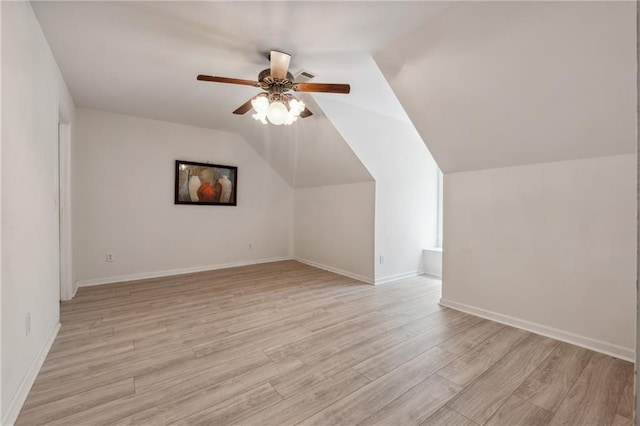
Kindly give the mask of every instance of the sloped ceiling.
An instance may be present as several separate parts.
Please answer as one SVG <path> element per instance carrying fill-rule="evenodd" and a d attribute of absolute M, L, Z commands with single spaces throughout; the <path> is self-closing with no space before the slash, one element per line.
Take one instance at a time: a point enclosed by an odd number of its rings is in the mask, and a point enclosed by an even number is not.
<path fill-rule="evenodd" d="M 371 175 L 331 122 L 310 96 L 302 98 L 311 110 L 315 111 L 313 119 L 300 120 L 291 126 L 278 126 L 250 125 L 238 127 L 238 133 L 294 187 L 298 188 L 360 182 L 372 180 Z"/>
<path fill-rule="evenodd" d="M 77 106 L 86 107 L 240 133 L 294 188 L 371 180 L 371 176 L 321 109 L 313 101 L 313 97 L 334 96 L 337 101 L 371 112 L 372 121 L 378 114 L 412 122 L 442 170 L 451 172 L 630 153 L 635 151 L 635 2 L 149 2 L 33 2 L 33 6 Z M 259 71 L 269 66 L 264 53 L 275 48 L 292 53 L 291 71 L 305 69 L 316 74 L 319 82 L 351 83 L 351 95 L 308 95 L 304 100 L 314 106 L 314 116 L 289 127 L 264 126 L 247 116 L 234 116 L 230 112 L 258 92 L 256 88 L 199 82 L 194 77 L 200 73 L 255 79 Z M 380 69 L 392 90 L 378 83 Z M 375 62 L 364 60 L 374 54 Z"/>
<path fill-rule="evenodd" d="M 256 80 L 259 71 L 269 66 L 265 53 L 274 48 L 293 54 L 290 70 L 294 73 L 303 68 L 316 74 L 318 82 L 350 83 L 358 104 L 375 111 L 395 117 L 406 116 L 395 97 L 371 84 L 368 73 L 379 73 L 376 67 L 353 70 L 353 56 L 369 55 L 414 29 L 449 5 L 435 2 L 81 2 L 45 1 L 32 4 L 77 106 L 235 132 L 243 136 L 294 188 L 371 180 L 371 176 L 309 95 L 305 100 L 314 106 L 314 116 L 287 127 L 263 126 L 249 116 L 234 116 L 230 112 L 260 91 L 251 87 L 198 82 L 195 78 L 199 73 Z"/>
<path fill-rule="evenodd" d="M 460 2 L 447 9 L 419 29 L 384 48 L 374 56 L 380 68 L 443 172 L 452 172 L 622 154 L 636 152 L 636 69 L 635 2 L 602 1 L 598 2 Z"/>

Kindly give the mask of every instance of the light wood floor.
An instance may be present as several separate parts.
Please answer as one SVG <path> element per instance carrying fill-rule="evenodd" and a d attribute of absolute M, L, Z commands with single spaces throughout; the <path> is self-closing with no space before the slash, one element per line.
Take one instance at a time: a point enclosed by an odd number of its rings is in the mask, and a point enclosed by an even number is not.
<path fill-rule="evenodd" d="M 75 300 L 61 305 L 62 327 L 18 419 L 19 426 L 49 423 L 64 425 L 141 424 L 345 425 L 358 424 L 409 425 L 516 425 L 521 424 L 630 425 L 632 413 L 633 364 L 439 306 L 440 282 L 420 276 L 397 284 L 376 287 L 290 261 L 167 278 L 79 289 Z"/>

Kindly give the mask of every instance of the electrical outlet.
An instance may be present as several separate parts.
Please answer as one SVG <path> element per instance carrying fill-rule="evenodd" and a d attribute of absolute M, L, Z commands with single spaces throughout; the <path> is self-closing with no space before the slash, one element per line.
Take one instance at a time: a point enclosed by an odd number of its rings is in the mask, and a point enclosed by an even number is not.
<path fill-rule="evenodd" d="M 114 262 L 115 260 L 113 253 L 108 252 L 107 254 L 106 252 L 106 262 Z"/>
<path fill-rule="evenodd" d="M 30 335 L 31 329 L 31 315 L 29 311 L 25 316 L 25 335 L 28 336 Z"/>
<path fill-rule="evenodd" d="M 379 263 L 382 264 L 384 263 L 384 257 L 385 256 L 381 255 L 379 257 Z"/>
<path fill-rule="evenodd" d="M 248 245 L 248 250 L 252 250 L 254 246 L 254 243 L 253 242 L 249 242 Z"/>

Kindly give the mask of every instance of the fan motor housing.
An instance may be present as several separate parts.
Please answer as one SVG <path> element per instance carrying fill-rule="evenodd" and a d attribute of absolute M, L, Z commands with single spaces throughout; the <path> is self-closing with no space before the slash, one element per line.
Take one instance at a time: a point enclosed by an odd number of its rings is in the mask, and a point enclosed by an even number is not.
<path fill-rule="evenodd" d="M 259 82 L 263 82 L 266 77 L 270 77 L 271 75 L 271 70 L 269 69 L 265 69 L 259 73 L 258 80 Z M 286 80 L 287 80 L 292 83 L 294 82 L 294 78 L 292 74 L 289 72 L 287 72 L 287 76 Z"/>

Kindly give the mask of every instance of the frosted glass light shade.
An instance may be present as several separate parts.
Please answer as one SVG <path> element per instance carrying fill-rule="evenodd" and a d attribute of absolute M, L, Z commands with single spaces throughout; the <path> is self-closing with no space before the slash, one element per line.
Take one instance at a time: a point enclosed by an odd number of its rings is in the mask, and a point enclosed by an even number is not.
<path fill-rule="evenodd" d="M 275 125 L 290 125 L 297 120 L 305 108 L 305 104 L 301 101 L 294 99 L 290 99 L 285 103 L 281 101 L 274 101 L 270 103 L 267 96 L 259 96 L 251 101 L 252 106 L 255 112 L 252 117 L 266 125 L 269 122 Z"/>
<path fill-rule="evenodd" d="M 267 124 L 266 115 L 267 110 L 269 105 L 269 102 L 266 96 L 259 96 L 251 101 L 252 106 L 255 112 L 256 113 L 251 116 L 255 119 L 261 122 L 266 125 Z"/>
<path fill-rule="evenodd" d="M 266 115 L 270 122 L 275 125 L 279 125 L 283 124 L 286 120 L 288 115 L 288 110 L 286 106 L 281 102 L 275 101 L 270 104 L 267 110 Z"/>
<path fill-rule="evenodd" d="M 256 113 L 261 114 L 266 114 L 269 104 L 269 102 L 266 96 L 258 96 L 258 97 L 252 100 L 251 102 L 252 106 L 256 112 Z"/>
<path fill-rule="evenodd" d="M 294 99 L 292 99 L 288 102 L 289 106 L 289 110 L 286 119 L 284 123 L 286 125 L 290 125 L 294 123 L 299 117 L 302 112 L 305 108 L 305 104 L 301 101 Z"/>

